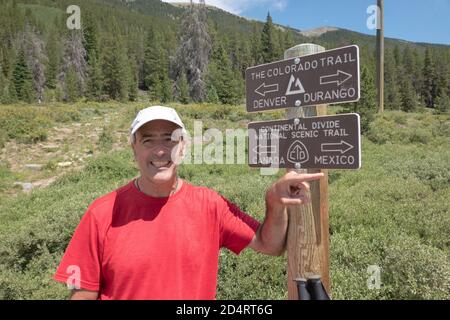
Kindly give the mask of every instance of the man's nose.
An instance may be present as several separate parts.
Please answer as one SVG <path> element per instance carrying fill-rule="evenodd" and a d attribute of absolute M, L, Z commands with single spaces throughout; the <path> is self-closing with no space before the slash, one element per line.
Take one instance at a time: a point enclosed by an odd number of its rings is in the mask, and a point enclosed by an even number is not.
<path fill-rule="evenodd" d="M 160 145 L 155 146 L 153 150 L 153 154 L 159 157 L 163 157 L 168 151 L 166 150 L 168 149 L 163 146 L 164 145 L 158 144 Z"/>

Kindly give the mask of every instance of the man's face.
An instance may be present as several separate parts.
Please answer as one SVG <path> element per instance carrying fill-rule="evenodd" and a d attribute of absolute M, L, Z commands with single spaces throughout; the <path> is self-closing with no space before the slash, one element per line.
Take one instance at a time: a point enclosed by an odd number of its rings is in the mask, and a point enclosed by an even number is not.
<path fill-rule="evenodd" d="M 135 141 L 132 145 L 139 168 L 142 176 L 157 184 L 171 181 L 176 176 L 176 157 L 181 155 L 184 144 L 178 139 L 172 141 L 172 135 L 175 130 L 179 128 L 175 123 L 163 120 L 155 120 L 147 123 L 136 132 L 136 137 Z"/>

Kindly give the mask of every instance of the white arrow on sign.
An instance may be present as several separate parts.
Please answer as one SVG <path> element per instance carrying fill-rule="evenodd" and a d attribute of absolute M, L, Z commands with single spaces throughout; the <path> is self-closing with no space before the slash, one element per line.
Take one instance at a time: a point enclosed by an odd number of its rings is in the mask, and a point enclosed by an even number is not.
<path fill-rule="evenodd" d="M 279 88 L 278 84 L 267 85 L 264 83 L 263 82 L 256 90 L 255 88 L 255 93 L 256 93 L 264 97 L 266 93 L 277 92 L 278 92 Z"/>
<path fill-rule="evenodd" d="M 354 146 L 342 140 L 341 141 L 340 143 L 322 143 L 321 146 L 321 151 L 324 152 L 339 152 L 342 154 L 346 153 L 347 152 L 352 149 L 353 149 Z"/>
<path fill-rule="evenodd" d="M 347 73 L 340 70 L 339 69 L 337 73 L 332 75 L 328 75 L 320 77 L 320 84 L 328 84 L 335 83 L 339 86 L 341 85 L 352 77 L 352 75 Z"/>
<path fill-rule="evenodd" d="M 276 146 L 259 146 L 259 152 L 258 150 L 258 146 L 255 146 L 253 149 L 253 151 L 261 156 L 267 156 L 270 154 L 274 154 L 276 150 Z"/>

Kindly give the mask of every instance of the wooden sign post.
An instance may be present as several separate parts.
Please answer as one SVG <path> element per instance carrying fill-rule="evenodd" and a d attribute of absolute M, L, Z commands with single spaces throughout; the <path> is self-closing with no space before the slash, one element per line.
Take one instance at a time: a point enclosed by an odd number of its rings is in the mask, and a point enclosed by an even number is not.
<path fill-rule="evenodd" d="M 318 181 L 314 181 L 310 182 L 310 194 L 311 202 L 308 204 L 288 208 L 289 224 L 288 228 L 287 247 L 288 263 L 287 267 L 288 279 L 288 300 L 298 300 L 298 292 L 296 283 L 293 279 L 300 278 L 308 278 L 314 275 L 320 275 L 326 291 L 330 296 L 331 288 L 329 270 L 329 226 L 328 203 L 328 174 L 327 170 L 311 170 L 301 169 L 297 172 L 304 172 L 313 173 L 322 172 L 326 175 Z M 292 108 L 286 109 L 286 119 L 305 117 L 321 116 L 327 114 L 327 105 Z M 304 55 L 325 51 L 324 47 L 312 44 L 302 44 L 286 50 L 284 54 L 285 59 L 300 57 Z"/>

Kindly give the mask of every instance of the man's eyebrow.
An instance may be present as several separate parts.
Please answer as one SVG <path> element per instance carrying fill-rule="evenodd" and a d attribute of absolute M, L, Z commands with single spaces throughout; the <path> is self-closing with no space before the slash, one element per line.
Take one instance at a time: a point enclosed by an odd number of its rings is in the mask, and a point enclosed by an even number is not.
<path fill-rule="evenodd" d="M 152 133 L 144 133 L 143 135 L 142 133 L 141 139 L 149 137 L 151 138 L 160 136 L 165 137 L 171 137 L 172 135 L 172 133 L 164 133 L 160 135 L 159 135 Z"/>

